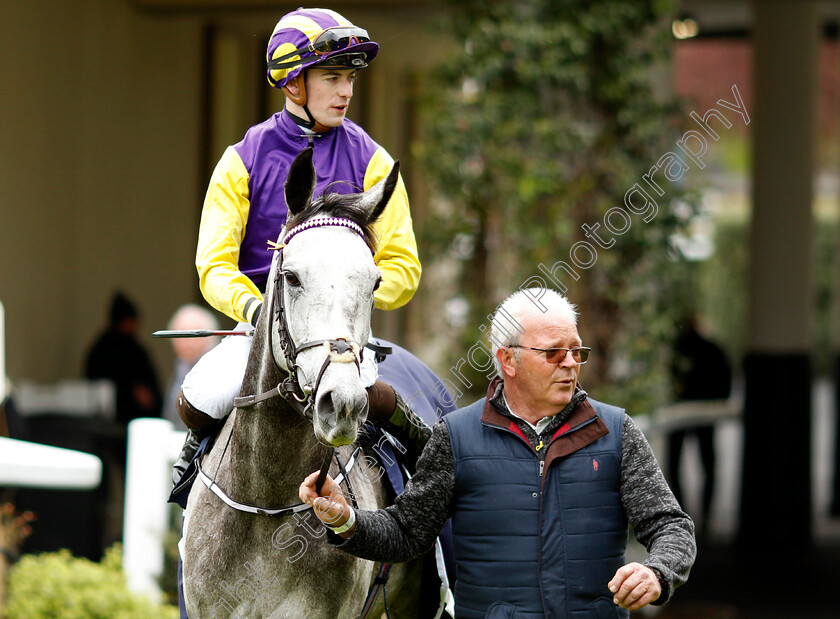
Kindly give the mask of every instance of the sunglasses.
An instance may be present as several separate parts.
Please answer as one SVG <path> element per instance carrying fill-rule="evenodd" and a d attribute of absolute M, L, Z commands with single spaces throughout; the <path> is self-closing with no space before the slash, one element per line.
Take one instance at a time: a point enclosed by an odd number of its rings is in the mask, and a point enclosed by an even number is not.
<path fill-rule="evenodd" d="M 520 345 L 508 345 L 509 348 L 522 348 L 543 353 L 545 357 L 546 362 L 552 364 L 559 364 L 565 359 L 567 354 L 571 353 L 573 360 L 578 364 L 583 364 L 587 362 L 591 348 L 587 347 L 563 348 L 538 348 Z"/>

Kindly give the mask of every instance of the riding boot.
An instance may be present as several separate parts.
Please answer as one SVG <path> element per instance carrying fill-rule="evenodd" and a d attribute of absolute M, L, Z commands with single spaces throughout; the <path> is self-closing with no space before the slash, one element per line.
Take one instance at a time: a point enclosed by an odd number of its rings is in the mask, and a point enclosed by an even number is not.
<path fill-rule="evenodd" d="M 200 445 L 202 438 L 193 430 L 187 428 L 187 433 L 186 438 L 180 453 L 173 466 L 172 475 L 173 486 L 177 486 L 191 462 Z"/>
<path fill-rule="evenodd" d="M 416 461 L 432 434 L 432 428 L 408 406 L 389 384 L 378 381 L 373 385 L 367 388 L 369 403 L 368 421 L 392 434 L 408 450 L 406 454 L 409 464 L 409 468 L 413 471 Z"/>
<path fill-rule="evenodd" d="M 217 426 L 216 420 L 195 408 L 184 396 L 183 391 L 179 391 L 176 400 L 176 407 L 181 418 L 188 427 L 186 438 L 181 451 L 173 466 L 172 474 L 173 484 L 177 485 L 195 455 L 203 438 L 214 431 Z"/>

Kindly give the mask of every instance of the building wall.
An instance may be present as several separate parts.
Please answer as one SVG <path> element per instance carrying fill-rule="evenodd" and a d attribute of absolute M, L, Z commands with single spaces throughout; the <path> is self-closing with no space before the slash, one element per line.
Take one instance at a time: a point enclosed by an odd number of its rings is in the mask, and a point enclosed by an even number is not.
<path fill-rule="evenodd" d="M 194 278 L 190 265 L 197 223 L 197 158 L 200 100 L 198 60 L 202 30 L 198 21 L 147 16 L 134 12 L 126 2 L 44 0 L 38 3 L 10 0 L 0 6 L 0 53 L 4 59 L 0 72 L 3 94 L 0 98 L 0 273 L 0 296 L 6 308 L 7 373 L 12 380 L 27 378 L 42 382 L 80 375 L 86 347 L 104 325 L 111 291 L 121 288 L 142 308 L 144 333 L 165 325 L 168 315 L 180 302 L 193 298 Z"/>
<path fill-rule="evenodd" d="M 0 297 L 6 308 L 6 372 L 13 382 L 26 379 L 44 383 L 82 376 L 85 351 L 105 324 L 111 294 L 119 288 L 135 300 L 141 311 L 142 340 L 155 359 L 163 384 L 172 368 L 170 344 L 151 338 L 152 331 L 165 328 L 170 314 L 182 303 L 201 300 L 193 261 L 201 203 L 208 174 L 226 145 L 238 140 L 249 125 L 282 105 L 282 97 L 267 97 L 262 71 L 263 46 L 278 18 L 298 4 L 237 10 L 193 10 L 178 3 L 168 8 L 132 0 L 39 0 L 5 0 L 0 6 L 0 218 Z M 350 116 L 363 119 L 374 136 L 399 159 L 408 156 L 402 85 L 414 68 L 434 61 L 437 45 L 419 39 L 430 36 L 410 7 L 360 7 L 342 2 L 338 9 L 355 22 L 364 25 L 383 46 L 379 59 L 368 71 L 370 84 L 361 87 L 375 104 L 355 103 Z M 216 53 L 216 68 L 206 66 L 209 49 Z"/>

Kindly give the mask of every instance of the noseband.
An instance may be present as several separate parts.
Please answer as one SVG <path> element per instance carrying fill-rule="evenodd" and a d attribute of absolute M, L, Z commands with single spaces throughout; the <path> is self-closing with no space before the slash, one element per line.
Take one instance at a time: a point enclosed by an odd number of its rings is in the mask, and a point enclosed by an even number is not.
<path fill-rule="evenodd" d="M 237 397 L 233 404 L 238 408 L 244 408 L 277 396 L 282 396 L 309 420 L 313 419 L 314 398 L 324 374 L 330 363 L 335 362 L 347 363 L 353 361 L 360 373 L 360 364 L 363 354 L 363 347 L 357 342 L 341 338 L 312 340 L 297 344 L 292 340 L 288 326 L 284 292 L 288 273 L 283 268 L 283 249 L 293 237 L 307 230 L 323 227 L 341 227 L 351 230 L 365 240 L 365 235 L 360 226 L 351 220 L 337 217 L 319 217 L 306 221 L 285 232 L 278 243 L 271 243 L 271 248 L 279 252 L 275 273 L 270 309 L 280 342 L 287 368 L 288 376 L 270 391 L 259 394 Z M 309 383 L 301 385 L 298 376 L 302 369 L 297 363 L 297 357 L 302 351 L 323 345 L 327 354 L 313 385 Z M 272 357 L 276 359 L 273 353 L 273 332 L 269 338 L 269 347 Z"/>

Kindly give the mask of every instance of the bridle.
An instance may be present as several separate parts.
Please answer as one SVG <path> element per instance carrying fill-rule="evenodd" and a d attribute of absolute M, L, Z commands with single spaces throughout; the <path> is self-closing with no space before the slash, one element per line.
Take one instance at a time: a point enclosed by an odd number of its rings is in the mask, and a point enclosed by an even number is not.
<path fill-rule="evenodd" d="M 307 230 L 329 226 L 346 228 L 356 233 L 368 244 L 361 226 L 349 219 L 338 217 L 316 217 L 283 232 L 278 243 L 270 243 L 270 248 L 278 252 L 276 265 L 271 265 L 275 272 L 269 311 L 279 339 L 286 365 L 287 376 L 271 390 L 262 393 L 237 397 L 233 405 L 238 409 L 246 408 L 278 396 L 283 397 L 307 420 L 313 422 L 315 396 L 326 369 L 334 362 L 345 363 L 354 362 L 359 372 L 364 348 L 357 342 L 341 338 L 312 340 L 297 344 L 292 340 L 288 326 L 284 295 L 287 273 L 283 268 L 283 249 L 293 237 Z M 206 475 L 197 462 L 198 475 L 205 485 L 225 503 L 235 509 L 249 513 L 272 516 L 283 516 L 311 508 L 303 503 L 281 508 L 265 508 L 244 504 L 231 499 L 215 482 L 218 468 L 212 479 Z M 300 352 L 323 345 L 327 353 L 313 385 L 309 383 L 300 384 L 298 374 L 303 372 L 296 360 Z M 343 480 L 350 484 L 349 473 L 357 459 L 358 447 L 345 465 L 332 447 L 328 447 L 324 457 L 316 485 L 316 491 L 320 491 L 334 456 L 341 473 L 335 481 Z M 269 351 L 272 359 L 276 361 L 273 349 L 274 332 L 269 334 Z M 233 433 L 231 430 L 219 463 L 220 467 Z M 351 489 L 349 493 L 356 508 L 355 493 Z"/>
<path fill-rule="evenodd" d="M 292 238 L 303 232 L 311 229 L 329 226 L 343 227 L 354 232 L 365 240 L 365 236 L 360 226 L 351 220 L 338 217 L 317 217 L 296 226 L 281 235 L 279 242 L 271 245 L 278 253 L 278 264 L 274 267 L 275 273 L 269 311 L 273 313 L 273 317 L 286 365 L 287 377 L 272 389 L 264 393 L 239 397 L 234 400 L 234 407 L 245 408 L 274 397 L 281 396 L 288 400 L 303 416 L 311 421 L 313 417 L 314 396 L 317 392 L 321 380 L 330 363 L 335 362 L 354 362 L 360 372 L 360 364 L 363 357 L 363 347 L 357 342 L 341 338 L 312 340 L 297 344 L 292 339 L 288 325 L 284 291 L 286 285 L 287 273 L 283 268 L 283 249 Z M 306 382 L 301 386 L 298 373 L 303 373 L 302 369 L 297 363 L 297 357 L 302 351 L 324 345 L 327 354 L 313 385 Z M 273 349 L 274 332 L 269 339 L 269 349 L 274 359 Z"/>

